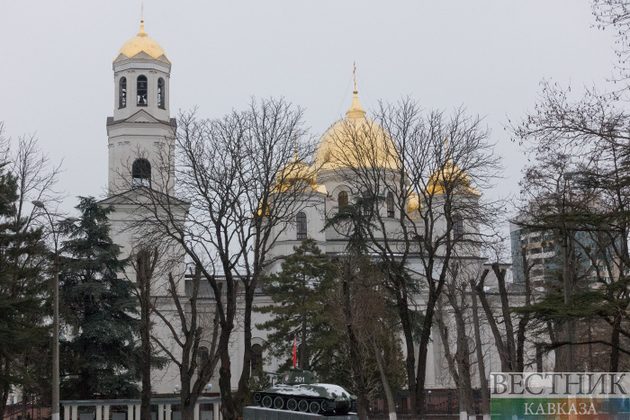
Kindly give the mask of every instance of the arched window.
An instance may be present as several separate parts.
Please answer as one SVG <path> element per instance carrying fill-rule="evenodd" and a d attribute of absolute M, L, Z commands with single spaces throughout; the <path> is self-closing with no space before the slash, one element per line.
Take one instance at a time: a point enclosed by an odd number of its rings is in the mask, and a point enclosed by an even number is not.
<path fill-rule="evenodd" d="M 263 372 L 263 350 L 261 344 L 253 344 L 251 347 L 251 376 L 253 377 L 255 376 L 260 377 Z"/>
<path fill-rule="evenodd" d="M 132 186 L 150 186 L 151 172 L 151 166 L 148 160 L 143 158 L 139 158 L 134 161 L 132 167 Z"/>
<path fill-rule="evenodd" d="M 119 81 L 119 108 L 124 108 L 126 107 L 127 97 L 127 84 L 126 77 L 121 77 Z"/>
<path fill-rule="evenodd" d="M 338 195 L 338 210 L 341 211 L 344 207 L 348 205 L 348 193 L 345 191 L 341 191 Z"/>
<path fill-rule="evenodd" d="M 305 213 L 300 211 L 297 215 L 296 220 L 297 238 L 298 240 L 302 240 L 307 239 L 307 217 Z"/>
<path fill-rule="evenodd" d="M 158 107 L 164 109 L 165 109 L 165 85 L 163 77 L 158 79 L 157 90 L 157 99 Z"/>
<path fill-rule="evenodd" d="M 209 359 L 209 352 L 208 348 L 204 346 L 200 346 L 198 349 L 197 356 L 197 365 L 198 370 L 199 372 L 208 361 Z"/>
<path fill-rule="evenodd" d="M 394 204 L 394 197 L 392 192 L 387 193 L 387 217 L 391 218 L 395 217 Z"/>
<path fill-rule="evenodd" d="M 459 240 L 463 239 L 464 235 L 464 224 L 462 216 L 459 214 L 455 214 L 453 217 L 453 240 Z"/>
<path fill-rule="evenodd" d="M 147 101 L 148 89 L 146 76 L 140 75 L 137 79 L 137 106 L 147 106 L 148 102 Z"/>

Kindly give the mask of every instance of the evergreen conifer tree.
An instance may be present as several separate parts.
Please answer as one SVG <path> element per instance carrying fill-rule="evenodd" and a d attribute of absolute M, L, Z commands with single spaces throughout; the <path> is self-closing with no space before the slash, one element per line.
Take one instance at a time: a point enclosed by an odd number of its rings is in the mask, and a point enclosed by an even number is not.
<path fill-rule="evenodd" d="M 18 216 L 16 203 L 19 199 L 17 178 L 0 165 L 0 415 L 3 415 L 9 393 L 19 387 L 25 395 L 41 392 L 42 377 L 47 375 L 46 369 L 51 366 L 45 362 L 51 358 L 42 359 L 42 353 L 46 353 L 49 346 L 45 317 L 48 312 L 45 307 L 48 294 L 47 281 L 41 274 L 45 266 L 46 248 L 42 240 L 42 230 L 29 227 L 27 220 Z"/>
<path fill-rule="evenodd" d="M 66 220 L 63 224 L 63 232 L 70 237 L 63 244 L 60 276 L 61 288 L 60 292 L 62 316 L 67 327 L 68 341 L 62 343 L 61 353 L 64 358 L 62 366 L 62 399 L 92 399 L 97 397 L 114 398 L 130 398 L 139 396 L 137 382 L 140 376 L 134 362 L 136 352 L 135 345 L 138 320 L 135 316 L 137 312 L 132 283 L 122 273 L 128 261 L 119 258 L 121 253 L 119 246 L 113 243 L 110 237 L 110 228 L 107 217 L 112 208 L 101 208 L 93 198 L 82 198 L 78 207 L 82 215 L 78 221 Z"/>
<path fill-rule="evenodd" d="M 307 239 L 298 247 L 294 247 L 294 253 L 286 258 L 282 265 L 282 272 L 266 277 L 263 288 L 265 293 L 272 297 L 274 304 L 257 308 L 259 312 L 272 314 L 272 319 L 257 326 L 260 328 L 272 331 L 268 337 L 268 350 L 277 358 L 286 360 L 282 368 L 288 368 L 292 363 L 293 339 L 297 338 L 297 366 L 321 374 L 327 370 L 328 360 L 335 345 L 336 335 L 331 328 L 330 313 L 327 309 L 327 293 L 331 290 L 335 280 L 335 267 L 321 251 L 313 239 Z"/>

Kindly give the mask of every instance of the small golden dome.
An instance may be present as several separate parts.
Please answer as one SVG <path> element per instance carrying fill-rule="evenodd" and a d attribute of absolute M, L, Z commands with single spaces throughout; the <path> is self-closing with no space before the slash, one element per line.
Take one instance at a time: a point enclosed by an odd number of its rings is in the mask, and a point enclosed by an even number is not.
<path fill-rule="evenodd" d="M 117 55 L 115 62 L 125 59 L 133 58 L 142 51 L 150 57 L 143 56 L 145 55 L 135 58 L 156 59 L 170 64 L 170 62 L 167 58 L 164 50 L 159 43 L 148 36 L 144 27 L 144 21 L 141 20 L 140 28 L 137 35 L 129 40 L 122 46 Z M 125 57 L 121 57 L 122 54 Z"/>
<path fill-rule="evenodd" d="M 398 153 L 390 135 L 376 122 L 366 117 L 366 113 L 360 105 L 357 94 L 355 89 L 351 106 L 346 113 L 346 118 L 339 121 L 329 128 L 322 137 L 315 155 L 315 166 L 320 170 L 338 169 L 353 167 L 374 167 L 394 169 L 399 167 Z"/>
<path fill-rule="evenodd" d="M 426 190 L 429 194 L 434 195 L 443 194 L 448 188 L 454 193 L 463 193 L 468 194 L 481 195 L 477 189 L 470 187 L 470 178 L 467 173 L 452 163 L 449 159 L 441 169 L 437 170 L 430 176 Z"/>
<path fill-rule="evenodd" d="M 294 159 L 283 167 L 276 176 L 276 185 L 275 190 L 279 192 L 283 192 L 298 185 L 300 183 L 307 185 L 314 189 L 317 189 L 317 175 L 315 170 L 299 158 L 296 151 Z"/>

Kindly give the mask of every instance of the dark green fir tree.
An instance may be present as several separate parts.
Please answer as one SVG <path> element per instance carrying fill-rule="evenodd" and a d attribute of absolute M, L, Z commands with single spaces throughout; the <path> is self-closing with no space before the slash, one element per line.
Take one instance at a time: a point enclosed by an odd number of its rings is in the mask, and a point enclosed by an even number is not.
<path fill-rule="evenodd" d="M 63 224 L 62 229 L 69 239 L 63 243 L 60 275 L 61 289 L 61 308 L 66 327 L 67 341 L 62 343 L 62 387 L 61 394 L 63 399 L 125 398 L 138 397 L 139 391 L 137 384 L 139 373 L 134 362 L 137 352 L 135 346 L 138 325 L 136 303 L 133 293 L 133 284 L 122 273 L 128 261 L 120 259 L 121 248 L 112 242 L 108 218 L 111 208 L 103 208 L 92 198 L 81 198 L 78 208 L 82 214 L 78 220 L 67 219 Z"/>
<path fill-rule="evenodd" d="M 47 250 L 42 240 L 42 229 L 32 229 L 27 218 L 20 218 L 16 207 L 20 199 L 18 191 L 17 178 L 0 166 L 0 415 L 4 414 L 8 395 L 17 388 L 21 389 L 24 396 L 39 395 L 43 394 L 47 388 L 49 363 L 50 357 L 47 353 L 50 347 L 46 317 L 50 313 L 46 305 L 49 289 L 47 280 L 43 274 L 47 259 Z"/>
<path fill-rule="evenodd" d="M 271 331 L 267 344 L 269 353 L 285 362 L 282 368 L 291 367 L 294 336 L 297 340 L 297 366 L 314 371 L 321 377 L 329 363 L 338 338 L 331 328 L 330 311 L 327 310 L 327 294 L 333 287 L 335 279 L 335 267 L 321 251 L 314 240 L 308 238 L 298 247 L 293 248 L 295 252 L 284 260 L 281 273 L 271 275 L 264 280 L 264 290 L 272 299 L 274 304 L 257 308 L 258 312 L 271 314 L 271 320 L 256 326 L 262 329 Z"/>

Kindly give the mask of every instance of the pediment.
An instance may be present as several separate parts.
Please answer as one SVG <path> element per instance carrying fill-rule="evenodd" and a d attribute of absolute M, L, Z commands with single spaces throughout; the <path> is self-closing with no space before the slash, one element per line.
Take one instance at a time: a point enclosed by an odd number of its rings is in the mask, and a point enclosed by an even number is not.
<path fill-rule="evenodd" d="M 139 111 L 132 115 L 128 118 L 124 121 L 126 122 L 143 123 L 157 123 L 161 122 L 146 111 L 144 110 L 139 110 Z"/>
<path fill-rule="evenodd" d="M 140 51 L 140 52 L 133 56 L 132 58 L 137 59 L 153 59 L 153 57 L 143 51 Z"/>
<path fill-rule="evenodd" d="M 129 59 L 130 58 L 125 55 L 126 54 L 120 53 L 114 61 L 114 63 Z"/>
<path fill-rule="evenodd" d="M 157 60 L 161 61 L 170 65 L 171 63 L 164 54 L 163 54 L 158 57 L 157 56 Z"/>

